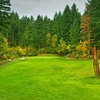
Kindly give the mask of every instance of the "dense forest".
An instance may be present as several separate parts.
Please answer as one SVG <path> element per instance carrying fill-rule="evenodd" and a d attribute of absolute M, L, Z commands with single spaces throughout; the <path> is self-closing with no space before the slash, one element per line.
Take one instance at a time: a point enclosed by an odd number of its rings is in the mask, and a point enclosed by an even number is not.
<path fill-rule="evenodd" d="M 90 59 L 93 57 L 94 66 L 95 70 L 95 75 L 97 76 L 100 74 L 99 69 L 99 65 L 97 59 L 97 53 L 99 58 L 100 56 L 100 1 L 98 0 L 89 0 L 87 4 L 83 15 L 81 15 L 75 3 L 70 8 L 67 4 L 62 14 L 59 10 L 59 12 L 55 12 L 54 18 L 52 19 L 48 18 L 48 16 L 42 17 L 44 16 L 38 15 L 36 19 L 35 20 L 33 16 L 30 17 L 24 16 L 20 19 L 18 13 L 13 11 L 11 13 L 11 7 L 10 0 L 0 0 L 0 60 L 7 59 L 14 59 L 15 57 L 22 56 L 34 56 L 42 54 L 57 54 L 61 56 L 68 55 L 66 56 L 70 58 L 83 59 Z"/>

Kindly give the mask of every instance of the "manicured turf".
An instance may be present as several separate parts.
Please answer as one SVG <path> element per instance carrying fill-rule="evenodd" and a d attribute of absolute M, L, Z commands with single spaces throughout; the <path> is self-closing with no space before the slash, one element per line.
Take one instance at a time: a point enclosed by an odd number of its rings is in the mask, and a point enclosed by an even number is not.
<path fill-rule="evenodd" d="M 94 77 L 94 73 L 92 63 L 92 59 L 91 61 L 81 60 L 69 60 L 64 58 L 66 57 L 48 56 L 39 56 L 37 57 L 29 57 L 24 60 L 21 60 L 19 59 L 15 61 L 0 67 L 0 100 L 100 100 L 100 79 L 95 79 Z"/>

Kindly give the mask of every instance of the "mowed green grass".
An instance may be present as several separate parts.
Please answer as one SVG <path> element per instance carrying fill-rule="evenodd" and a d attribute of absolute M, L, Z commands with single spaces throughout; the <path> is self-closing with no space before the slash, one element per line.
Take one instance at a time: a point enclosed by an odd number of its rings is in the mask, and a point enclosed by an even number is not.
<path fill-rule="evenodd" d="M 17 59 L 16 61 L 10 63 L 0 67 L 0 100 L 100 100 L 100 79 L 95 79 L 94 76 L 94 72 L 92 64 L 92 59 L 91 61 L 83 60 L 69 60 L 64 57 L 52 56 L 39 56 L 35 57 L 28 57 L 24 60 Z"/>

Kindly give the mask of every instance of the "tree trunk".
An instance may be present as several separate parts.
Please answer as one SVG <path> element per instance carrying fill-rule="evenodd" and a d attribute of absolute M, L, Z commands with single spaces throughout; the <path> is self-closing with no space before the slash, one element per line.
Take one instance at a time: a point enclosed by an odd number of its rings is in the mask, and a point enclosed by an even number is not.
<path fill-rule="evenodd" d="M 88 52 L 89 56 L 89 61 L 90 59 L 90 33 L 88 33 L 88 50 L 89 54 Z"/>
<path fill-rule="evenodd" d="M 14 46 L 14 29 L 12 32 L 12 46 Z"/>
<path fill-rule="evenodd" d="M 97 56 L 96 48 L 95 45 L 92 51 L 93 63 L 94 70 L 95 76 L 95 77 L 100 75 L 99 66 Z"/>
<path fill-rule="evenodd" d="M 89 49 L 89 58 L 88 58 L 90 61 L 90 46 Z"/>

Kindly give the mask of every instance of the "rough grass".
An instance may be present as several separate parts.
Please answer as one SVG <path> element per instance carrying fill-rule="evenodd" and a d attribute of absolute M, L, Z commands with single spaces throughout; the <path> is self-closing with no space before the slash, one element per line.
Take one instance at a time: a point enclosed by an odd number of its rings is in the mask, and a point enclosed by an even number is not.
<path fill-rule="evenodd" d="M 0 100 L 100 100 L 100 79 L 95 79 L 94 77 L 94 73 L 92 63 L 92 61 L 82 60 L 70 60 L 63 58 L 65 57 L 49 56 L 39 56 L 37 57 L 29 57 L 23 60 L 19 59 L 15 61 L 0 67 Z"/>

